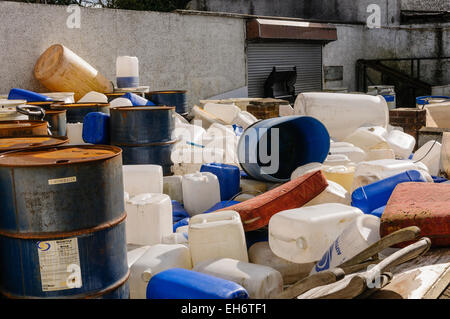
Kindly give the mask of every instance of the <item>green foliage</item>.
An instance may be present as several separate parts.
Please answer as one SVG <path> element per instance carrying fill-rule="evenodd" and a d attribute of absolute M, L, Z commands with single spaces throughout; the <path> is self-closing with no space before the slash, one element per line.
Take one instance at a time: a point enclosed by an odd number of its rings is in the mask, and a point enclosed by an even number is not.
<path fill-rule="evenodd" d="M 178 9 L 184 9 L 190 0 L 11 0 L 9 1 L 32 3 L 52 4 L 63 5 L 77 4 L 81 6 L 85 6 L 89 7 L 94 6 L 109 8 L 120 9 L 139 10 L 162 11 L 169 12 Z"/>

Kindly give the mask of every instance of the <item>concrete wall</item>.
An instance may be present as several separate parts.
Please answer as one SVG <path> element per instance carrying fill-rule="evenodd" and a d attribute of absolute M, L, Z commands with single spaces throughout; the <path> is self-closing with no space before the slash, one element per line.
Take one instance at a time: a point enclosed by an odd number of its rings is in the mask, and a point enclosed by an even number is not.
<path fill-rule="evenodd" d="M 337 21 L 351 23 L 357 22 L 361 23 L 365 23 L 370 14 L 367 11 L 367 7 L 371 4 L 378 4 L 381 10 L 381 21 L 382 25 L 398 24 L 400 16 L 400 0 L 192 0 L 187 8 L 197 10 L 219 12 L 230 12 L 235 13 L 268 16 L 291 17 L 295 18 L 314 19 L 328 21 Z"/>
<path fill-rule="evenodd" d="M 337 25 L 338 40 L 324 46 L 323 55 L 323 66 L 344 66 L 344 80 L 340 83 L 330 83 L 329 87 L 347 87 L 351 91 L 356 90 L 355 75 L 355 64 L 358 59 L 372 59 L 395 58 L 450 56 L 450 25 L 420 26 L 413 26 L 406 28 L 385 27 L 378 29 L 369 29 L 364 26 L 350 25 Z M 421 78 L 433 85 L 442 85 L 450 83 L 450 60 L 423 61 L 421 68 Z M 409 64 L 404 63 L 394 65 L 408 74 L 410 68 Z"/>
<path fill-rule="evenodd" d="M 245 21 L 241 19 L 184 15 L 170 13 L 146 12 L 90 8 L 81 8 L 81 29 L 71 29 L 66 26 L 66 21 L 70 14 L 65 6 L 20 3 L 0 1 L 0 94 L 8 93 L 11 88 L 18 87 L 43 92 L 48 91 L 32 76 L 35 63 L 42 52 L 52 44 L 60 43 L 68 47 L 97 69 L 111 81 L 115 82 L 115 63 L 117 55 L 133 55 L 139 58 L 141 85 L 149 85 L 151 90 L 172 89 L 188 89 L 189 104 L 197 103 L 201 99 L 246 86 L 245 27 Z"/>

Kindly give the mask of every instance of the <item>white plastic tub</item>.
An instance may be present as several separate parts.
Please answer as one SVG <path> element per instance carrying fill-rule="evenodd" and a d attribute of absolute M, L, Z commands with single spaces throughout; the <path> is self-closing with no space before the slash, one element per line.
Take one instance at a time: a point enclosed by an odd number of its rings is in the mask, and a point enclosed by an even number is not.
<path fill-rule="evenodd" d="M 128 244 L 145 245 L 152 245 L 161 243 L 163 237 L 172 234 L 173 228 L 172 206 L 170 196 L 163 194 L 140 194 L 129 199 L 126 203 L 127 218 L 126 221 L 126 235 Z"/>
<path fill-rule="evenodd" d="M 341 204 L 333 203 L 324 204 L 283 211 L 276 214 L 270 219 L 269 226 L 269 243 L 270 247 L 275 254 L 281 258 L 297 263 L 308 263 L 320 260 L 324 252 L 336 238 L 354 219 L 363 214 L 361 210 L 357 208 Z"/>
<path fill-rule="evenodd" d="M 206 214 L 196 215 L 190 219 L 188 232 L 189 244 L 193 264 L 195 265 L 202 261 L 210 259 L 229 258 L 235 259 L 247 262 L 248 258 L 247 250 L 244 232 L 240 216 L 236 211 L 221 211 Z"/>

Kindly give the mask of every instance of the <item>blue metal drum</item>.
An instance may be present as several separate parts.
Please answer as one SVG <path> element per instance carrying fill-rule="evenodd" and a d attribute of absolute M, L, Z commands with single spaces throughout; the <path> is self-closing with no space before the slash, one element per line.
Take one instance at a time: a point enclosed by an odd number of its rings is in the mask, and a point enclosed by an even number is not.
<path fill-rule="evenodd" d="M 124 210 L 121 149 L 111 146 L 84 145 L 80 146 L 65 146 L 8 152 L 0 155 L 0 192 L 2 196 L 0 203 L 0 284 L 0 294 L 10 298 L 128 298 L 129 292 L 127 281 L 129 274 L 128 268 L 125 232 L 125 222 L 126 214 Z"/>
<path fill-rule="evenodd" d="M 100 112 L 104 113 L 109 114 L 109 103 L 80 103 L 66 104 L 62 103 L 60 104 L 56 103 L 51 105 L 51 109 L 60 110 L 67 110 L 66 115 L 67 123 L 83 123 L 83 119 L 88 113 L 95 112 Z"/>
<path fill-rule="evenodd" d="M 171 90 L 167 91 L 156 91 L 150 92 L 146 94 L 146 98 L 151 101 L 158 105 L 174 106 L 176 108 L 176 112 L 182 115 L 186 115 L 190 111 L 188 107 L 187 100 L 186 90 Z"/>
<path fill-rule="evenodd" d="M 142 107 L 117 107 L 111 109 L 110 131 L 111 144 L 122 148 L 123 152 L 123 165 L 151 164 L 161 165 L 165 176 L 171 175 L 171 167 L 173 163 L 171 160 L 171 153 L 176 140 L 172 140 L 172 134 L 175 126 L 174 121 L 174 107 L 167 107 L 146 106 Z"/>

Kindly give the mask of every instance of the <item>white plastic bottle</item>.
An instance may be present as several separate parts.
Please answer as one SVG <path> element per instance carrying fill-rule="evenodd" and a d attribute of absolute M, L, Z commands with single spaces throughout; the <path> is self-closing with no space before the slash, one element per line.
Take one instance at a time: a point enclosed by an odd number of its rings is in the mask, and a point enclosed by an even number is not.
<path fill-rule="evenodd" d="M 124 191 L 129 193 L 130 197 L 145 193 L 163 193 L 163 176 L 162 167 L 159 165 L 123 165 L 123 173 Z"/>
<path fill-rule="evenodd" d="M 164 194 L 140 194 L 129 199 L 126 203 L 127 218 L 126 221 L 126 231 L 127 243 L 139 245 L 152 245 L 161 243 L 163 237 L 172 234 L 173 230 L 172 204 L 169 196 Z"/>
<path fill-rule="evenodd" d="M 130 299 L 146 299 L 146 290 L 149 280 L 155 275 L 167 269 L 176 268 L 192 269 L 192 266 L 189 249 L 184 245 L 176 244 L 170 245 L 158 244 L 148 248 L 145 252 L 130 268 L 130 277 L 129 281 L 130 289 Z"/>
<path fill-rule="evenodd" d="M 247 262 L 248 258 L 247 250 L 243 226 L 239 214 L 234 211 L 222 211 L 205 214 L 197 215 L 190 219 L 188 231 L 189 244 L 193 265 L 195 265 L 202 261 L 210 259 L 231 258 Z"/>
<path fill-rule="evenodd" d="M 133 56 L 118 56 L 116 60 L 116 72 L 117 88 L 135 88 L 139 87 L 139 62 L 137 57 Z"/>
<path fill-rule="evenodd" d="M 281 258 L 297 263 L 306 263 L 318 261 L 322 256 L 324 252 L 336 238 L 354 219 L 363 214 L 361 210 L 357 208 L 341 204 L 333 203 L 324 204 L 283 211 L 272 216 L 269 222 L 269 243 L 270 247 L 275 254 Z"/>
<path fill-rule="evenodd" d="M 184 206 L 189 215 L 192 216 L 203 213 L 210 208 L 219 202 L 220 202 L 220 185 L 217 176 L 209 172 L 196 172 L 198 173 L 188 174 L 183 176 L 182 183 L 183 200 Z"/>

